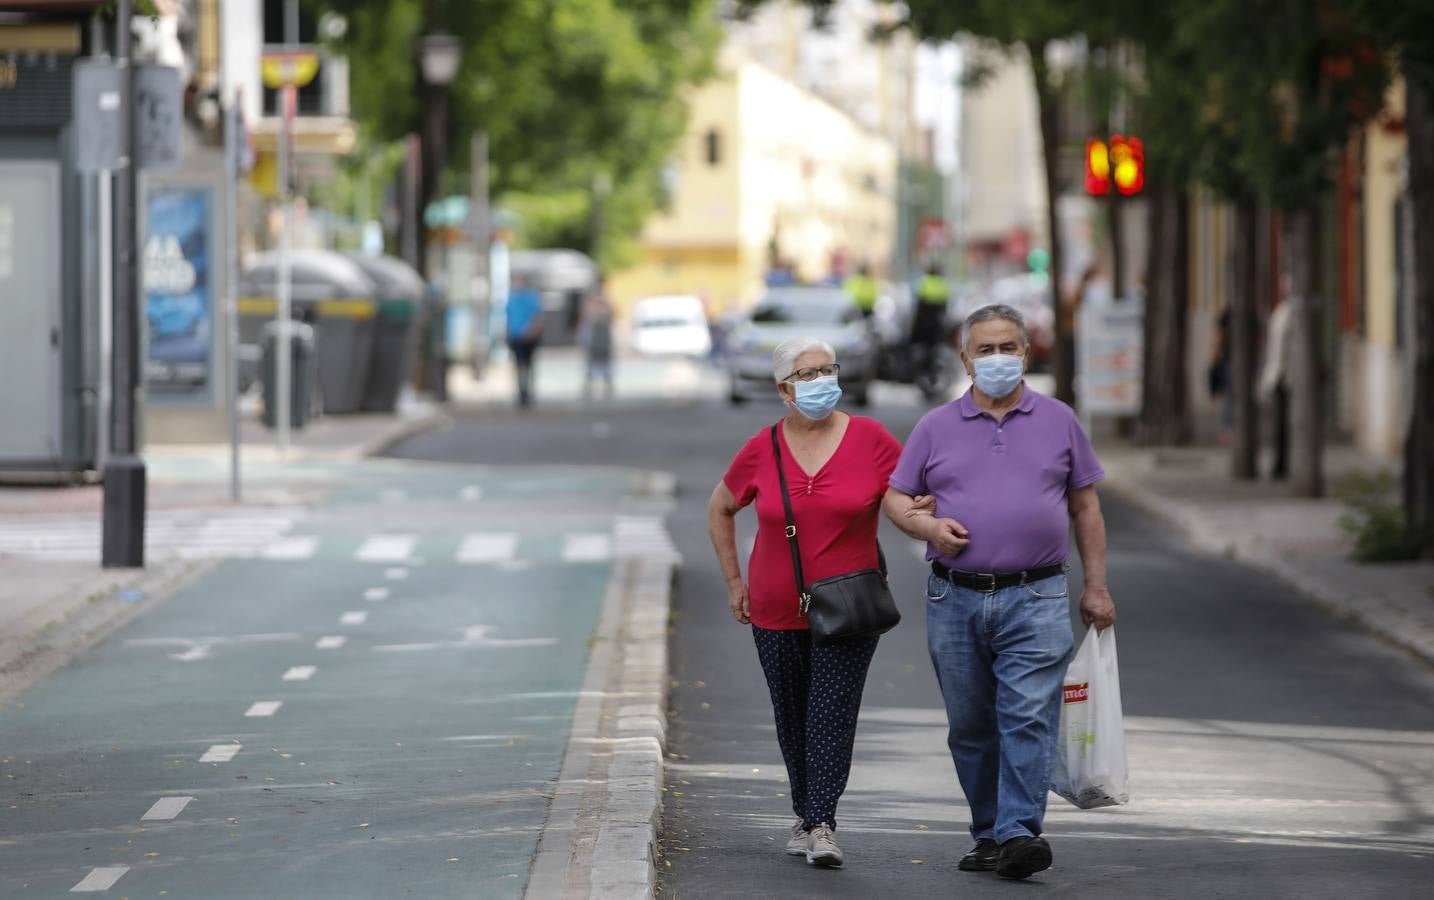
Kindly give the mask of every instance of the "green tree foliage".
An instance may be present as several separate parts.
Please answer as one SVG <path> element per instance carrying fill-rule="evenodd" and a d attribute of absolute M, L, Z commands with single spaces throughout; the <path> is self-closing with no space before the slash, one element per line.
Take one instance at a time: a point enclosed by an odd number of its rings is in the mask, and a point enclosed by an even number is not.
<path fill-rule="evenodd" d="M 456 170 L 466 165 L 467 136 L 480 128 L 489 134 L 493 192 L 500 202 L 523 215 L 522 234 L 534 245 L 563 245 L 592 250 L 606 267 L 623 260 L 647 216 L 662 199 L 661 172 L 686 124 L 686 90 L 709 73 L 721 35 L 712 0 L 329 0 L 328 6 L 349 16 L 345 48 L 351 60 L 352 106 L 367 135 L 382 142 L 419 130 L 422 111 L 415 56 L 418 39 L 425 32 L 449 32 L 463 39 L 463 63 L 451 92 L 451 159 Z M 606 180 L 613 186 L 598 212 L 592 209 L 593 183 Z M 600 247 L 593 248 L 592 223 L 602 222 Z"/>

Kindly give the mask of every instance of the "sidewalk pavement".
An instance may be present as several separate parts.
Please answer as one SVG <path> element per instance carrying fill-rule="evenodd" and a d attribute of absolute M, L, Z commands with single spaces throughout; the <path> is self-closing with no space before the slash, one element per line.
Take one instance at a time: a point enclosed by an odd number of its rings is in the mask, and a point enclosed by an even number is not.
<path fill-rule="evenodd" d="M 1286 486 L 1265 481 L 1241 482 L 1228 476 L 1229 450 L 1220 447 L 1142 448 L 1111 442 L 1098 448 L 1110 480 L 1103 486 L 1150 512 L 1180 531 L 1196 549 L 1246 562 L 1278 576 L 1316 602 L 1434 664 L 1434 562 L 1363 564 L 1350 560 L 1351 541 L 1337 526 L 1343 508 L 1339 500 L 1290 497 Z M 1330 447 L 1325 463 L 1331 483 L 1347 473 L 1376 471 L 1380 466 L 1349 447 Z"/>
<path fill-rule="evenodd" d="M 622 353 L 613 361 L 614 391 L 612 399 L 604 398 L 601 386 L 594 386 L 597 399 L 589 401 L 583 396 L 586 363 L 581 347 L 540 347 L 534 366 L 536 408 L 567 408 L 591 402 L 597 405 L 647 403 L 656 401 L 675 402 L 717 397 L 725 383 L 708 361 L 679 357 L 648 357 Z M 476 377 L 470 367 L 459 366 L 451 368 L 448 382 L 450 401 L 460 407 L 485 408 L 514 406 L 516 394 L 516 374 L 510 358 L 506 356 L 488 365 L 480 377 Z"/>

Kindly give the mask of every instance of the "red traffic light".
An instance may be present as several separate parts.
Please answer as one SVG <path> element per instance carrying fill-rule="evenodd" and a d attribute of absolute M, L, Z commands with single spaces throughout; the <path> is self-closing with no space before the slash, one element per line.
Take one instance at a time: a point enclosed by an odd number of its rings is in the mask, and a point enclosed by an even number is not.
<path fill-rule="evenodd" d="M 1144 187 L 1144 162 L 1143 145 L 1140 138 L 1112 135 L 1109 148 L 1109 163 L 1115 187 L 1120 194 L 1127 196 L 1138 194 Z"/>
<path fill-rule="evenodd" d="M 1112 134 L 1109 143 L 1098 138 L 1088 139 L 1085 157 L 1085 188 L 1088 194 L 1098 196 L 1109 194 L 1113 184 L 1119 195 L 1130 196 L 1140 193 L 1144 184 L 1144 163 L 1143 144 L 1139 138 Z"/>
<path fill-rule="evenodd" d="M 1111 171 L 1109 150 L 1105 142 L 1097 138 L 1093 138 L 1087 141 L 1085 160 L 1085 188 L 1088 194 L 1100 196 L 1109 193 L 1111 184 L 1110 177 Z"/>

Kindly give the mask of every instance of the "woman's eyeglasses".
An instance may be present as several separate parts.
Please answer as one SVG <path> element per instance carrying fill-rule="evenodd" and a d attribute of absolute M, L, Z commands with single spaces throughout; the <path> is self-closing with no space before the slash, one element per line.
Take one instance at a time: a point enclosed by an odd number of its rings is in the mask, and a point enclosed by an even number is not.
<path fill-rule="evenodd" d="M 803 382 L 810 382 L 819 377 L 829 377 L 838 375 L 840 368 L 839 364 L 833 363 L 823 366 L 802 368 L 793 372 L 784 380 L 790 382 L 798 381 Z"/>

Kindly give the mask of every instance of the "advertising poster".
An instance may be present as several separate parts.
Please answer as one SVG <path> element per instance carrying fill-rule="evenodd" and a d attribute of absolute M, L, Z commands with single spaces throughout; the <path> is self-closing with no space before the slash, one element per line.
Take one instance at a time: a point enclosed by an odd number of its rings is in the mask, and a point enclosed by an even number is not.
<path fill-rule="evenodd" d="M 186 187 L 151 188 L 147 198 L 146 232 L 142 256 L 147 332 L 146 385 L 151 398 L 204 400 L 209 397 L 213 378 L 213 306 L 211 219 L 211 192 L 208 188 Z"/>

